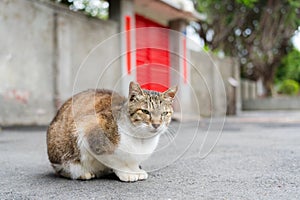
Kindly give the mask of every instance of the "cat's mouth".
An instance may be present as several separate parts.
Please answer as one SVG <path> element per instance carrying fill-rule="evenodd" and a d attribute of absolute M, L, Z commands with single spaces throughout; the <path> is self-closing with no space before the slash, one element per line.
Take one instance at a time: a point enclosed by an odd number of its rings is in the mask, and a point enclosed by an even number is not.
<path fill-rule="evenodd" d="M 151 138 L 156 136 L 160 134 L 161 133 L 161 129 L 150 128 L 150 131 L 149 129 L 145 131 L 142 137 L 147 138 Z"/>
<path fill-rule="evenodd" d="M 160 134 L 160 133 L 164 132 L 165 128 L 164 130 L 164 127 L 161 126 L 157 128 L 153 128 L 149 131 L 152 133 Z"/>
<path fill-rule="evenodd" d="M 150 139 L 157 136 L 158 134 L 159 136 L 159 132 L 155 131 L 151 132 L 153 131 L 148 131 L 147 133 L 139 134 L 130 134 L 130 136 L 135 138 L 142 139 Z"/>
<path fill-rule="evenodd" d="M 141 123 L 135 126 L 135 128 L 134 133 L 131 134 L 132 136 L 142 138 L 151 138 L 163 133 L 165 131 L 166 127 L 162 124 L 160 126 L 154 127 L 151 125 L 145 123 Z"/>

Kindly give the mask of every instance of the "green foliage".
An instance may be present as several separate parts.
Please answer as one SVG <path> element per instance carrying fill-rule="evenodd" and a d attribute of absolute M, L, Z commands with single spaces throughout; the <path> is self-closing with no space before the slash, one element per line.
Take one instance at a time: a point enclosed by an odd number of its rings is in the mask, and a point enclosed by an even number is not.
<path fill-rule="evenodd" d="M 237 0 L 235 1 L 246 6 L 247 7 L 251 8 L 254 7 L 255 3 L 257 3 L 258 0 Z"/>
<path fill-rule="evenodd" d="M 289 4 L 295 7 L 300 7 L 300 1 L 298 0 L 288 0 Z"/>
<path fill-rule="evenodd" d="M 284 80 L 285 79 L 291 79 L 296 81 L 300 83 L 300 51 L 296 49 L 294 49 L 291 51 L 282 59 L 281 64 L 276 73 L 276 82 L 279 82 Z"/>
<path fill-rule="evenodd" d="M 282 94 L 293 95 L 297 95 L 299 92 L 299 87 L 300 87 L 298 82 L 295 81 L 290 79 L 287 79 L 285 80 L 281 83 L 279 87 L 278 92 Z"/>
<path fill-rule="evenodd" d="M 208 45 L 204 45 L 203 50 L 206 52 L 210 52 L 211 50 L 209 46 Z"/>

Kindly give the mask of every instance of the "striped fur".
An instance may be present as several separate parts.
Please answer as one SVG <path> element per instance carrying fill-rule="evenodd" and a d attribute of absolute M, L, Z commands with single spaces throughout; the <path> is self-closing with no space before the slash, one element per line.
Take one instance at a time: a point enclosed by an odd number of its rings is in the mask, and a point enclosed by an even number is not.
<path fill-rule="evenodd" d="M 127 99 L 109 90 L 90 90 L 77 94 L 64 103 L 51 123 L 47 132 L 47 144 L 49 160 L 56 172 L 62 176 L 73 179 L 83 179 L 85 180 L 101 176 L 112 171 L 123 181 L 134 181 L 147 179 L 147 173 L 139 168 L 140 163 L 149 157 L 155 149 L 158 143 L 159 137 L 167 128 L 170 122 L 173 111 L 172 106 L 173 99 L 178 87 L 173 87 L 163 93 L 152 91 L 142 90 L 138 84 L 131 82 L 129 88 L 129 95 Z"/>

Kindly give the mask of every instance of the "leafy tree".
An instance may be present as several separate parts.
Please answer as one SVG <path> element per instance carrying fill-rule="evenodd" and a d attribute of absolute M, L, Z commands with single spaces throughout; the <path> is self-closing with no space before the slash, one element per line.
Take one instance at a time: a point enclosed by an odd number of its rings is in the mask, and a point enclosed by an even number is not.
<path fill-rule="evenodd" d="M 277 71 L 276 73 L 276 77 L 277 81 L 278 82 L 282 81 L 286 79 L 291 79 L 296 81 L 300 83 L 300 51 L 296 49 L 294 49 L 288 53 L 282 60 L 280 66 Z"/>
<path fill-rule="evenodd" d="M 102 19 L 107 19 L 108 17 L 108 8 L 109 4 L 107 1 L 103 0 L 50 0 L 52 1 L 61 3 L 69 6 L 70 9 L 74 11 L 82 11 L 88 15 L 94 17 Z"/>
<path fill-rule="evenodd" d="M 264 88 L 264 95 L 269 96 L 272 94 L 272 89 L 276 70 L 279 65 L 281 60 L 291 48 L 290 38 L 292 37 L 295 31 L 300 24 L 300 0 L 198 0 L 198 10 L 203 13 L 207 13 L 207 19 L 200 22 L 201 27 L 199 31 L 200 37 L 204 39 L 205 43 L 213 50 L 223 50 L 226 55 L 238 57 L 242 67 L 243 76 L 253 80 L 261 80 Z"/>

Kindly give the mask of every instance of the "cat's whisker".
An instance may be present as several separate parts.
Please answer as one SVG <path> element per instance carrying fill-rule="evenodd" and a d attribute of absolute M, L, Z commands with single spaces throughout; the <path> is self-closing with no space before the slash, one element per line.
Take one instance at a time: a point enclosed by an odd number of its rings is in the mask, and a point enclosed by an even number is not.
<path fill-rule="evenodd" d="M 170 141 L 171 139 L 170 144 L 173 144 L 171 145 L 175 147 L 175 150 L 177 150 L 177 145 L 175 136 L 169 132 L 166 132 L 166 134 L 170 139 Z"/>
<path fill-rule="evenodd" d="M 176 142 L 175 142 L 177 134 L 178 133 L 177 130 L 172 127 L 170 128 L 169 128 L 167 132 L 168 132 L 168 134 L 172 136 L 174 143 L 176 146 Z"/>
<path fill-rule="evenodd" d="M 167 131 L 166 132 L 174 138 L 176 137 L 176 132 L 177 134 L 176 130 L 170 129 L 171 128 L 167 129 Z"/>
<path fill-rule="evenodd" d="M 169 127 L 167 130 L 169 134 L 170 134 L 175 137 L 177 133 L 177 129 L 176 131 L 173 127 Z"/>
<path fill-rule="evenodd" d="M 169 132 L 165 132 L 165 134 L 170 143 L 172 143 L 176 140 L 173 139 L 175 139 Z"/>

